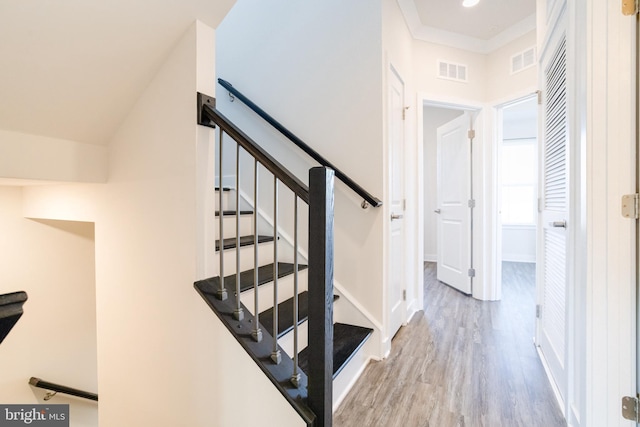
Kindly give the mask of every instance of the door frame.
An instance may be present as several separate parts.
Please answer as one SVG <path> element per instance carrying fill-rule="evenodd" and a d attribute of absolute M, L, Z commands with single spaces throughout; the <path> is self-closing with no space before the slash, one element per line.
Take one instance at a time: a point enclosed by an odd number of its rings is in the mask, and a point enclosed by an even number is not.
<path fill-rule="evenodd" d="M 424 261 L 424 224 L 426 213 L 424 209 L 425 196 L 424 191 L 424 107 L 427 106 L 454 109 L 471 112 L 473 127 L 476 132 L 474 140 L 474 148 L 471 161 L 473 165 L 473 191 L 476 201 L 476 207 L 474 211 L 474 222 L 475 226 L 472 230 L 472 237 L 474 253 L 478 254 L 473 261 L 476 272 L 473 283 L 473 298 L 487 300 L 486 259 L 482 255 L 481 249 L 484 242 L 484 229 L 482 220 L 484 216 L 483 207 L 487 206 L 480 196 L 485 193 L 482 188 L 485 181 L 483 177 L 486 165 L 481 161 L 486 158 L 484 151 L 487 147 L 483 142 L 487 140 L 485 133 L 487 128 L 486 123 L 486 105 L 472 100 L 456 98 L 432 94 L 425 92 L 418 92 L 416 104 L 418 109 L 416 116 L 416 139 L 418 147 L 415 161 L 419 185 L 415 187 L 414 197 L 417 202 L 417 239 L 419 260 L 422 265 Z M 423 307 L 424 290 L 421 283 L 418 290 L 418 299 L 421 310 Z"/>

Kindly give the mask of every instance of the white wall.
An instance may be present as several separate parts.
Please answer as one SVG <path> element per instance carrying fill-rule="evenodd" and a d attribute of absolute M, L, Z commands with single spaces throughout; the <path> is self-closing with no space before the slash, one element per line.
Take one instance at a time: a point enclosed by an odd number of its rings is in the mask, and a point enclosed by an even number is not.
<path fill-rule="evenodd" d="M 379 3 L 360 0 L 347 2 L 333 1 L 297 3 L 277 1 L 267 3 L 254 0 L 240 0 L 219 28 L 217 34 L 217 63 L 218 76 L 228 81 L 371 193 L 380 198 L 384 195 L 382 130 L 383 126 L 382 87 L 381 9 Z M 376 320 L 382 323 L 383 255 L 382 239 L 383 211 L 379 209 L 360 209 L 361 199 L 340 182 L 336 182 L 335 207 L 335 277 Z M 278 136 L 238 102 L 230 103 L 227 94 L 219 88 L 218 108 L 306 183 L 311 163 L 303 154 L 291 149 L 292 144 Z"/>
<path fill-rule="evenodd" d="M 531 47 L 536 46 L 536 31 L 534 30 L 489 54 L 487 57 L 486 67 L 486 79 L 484 83 L 486 88 L 486 101 L 503 100 L 509 100 L 514 98 L 514 94 L 518 95 L 524 92 L 535 92 L 537 84 L 537 65 L 515 73 L 511 73 L 511 57 Z"/>
<path fill-rule="evenodd" d="M 480 102 L 486 100 L 486 81 L 487 55 L 476 53 L 419 40 L 413 40 L 414 79 L 417 91 L 426 95 L 430 98 L 441 98 L 453 102 L 466 103 L 470 100 Z M 437 69 L 438 59 L 467 66 L 468 82 L 463 82 L 441 79 L 437 77 Z"/>
<path fill-rule="evenodd" d="M 437 259 L 437 214 L 433 211 L 437 208 L 437 128 L 463 114 L 462 110 L 425 106 L 423 109 L 424 121 L 423 119 L 424 169 L 424 186 L 423 184 L 424 195 L 424 261 L 430 261 L 435 262 Z"/>
<path fill-rule="evenodd" d="M 48 137 L 0 130 L 0 178 L 12 178 L 57 181 L 88 182 L 105 182 L 107 174 L 107 149 L 102 146 L 88 144 Z"/>
<path fill-rule="evenodd" d="M 28 385 L 29 378 L 33 376 L 56 383 L 92 392 L 98 392 L 97 365 L 95 265 L 94 223 L 28 219 L 23 217 L 23 192 L 21 187 L 0 187 L 0 227 L 3 231 L 0 241 L 0 294 L 18 291 L 27 291 L 28 299 L 23 308 L 24 314 L 0 346 L 0 401 L 9 404 L 43 404 L 46 391 Z M 55 404 L 70 404 L 70 426 L 75 427 L 98 426 L 98 403 L 60 394 L 48 402 Z"/>

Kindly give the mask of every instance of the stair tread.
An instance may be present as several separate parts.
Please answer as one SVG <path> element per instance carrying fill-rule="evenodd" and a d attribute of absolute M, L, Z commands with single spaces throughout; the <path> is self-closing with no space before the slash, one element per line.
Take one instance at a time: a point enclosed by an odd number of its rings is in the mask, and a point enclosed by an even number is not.
<path fill-rule="evenodd" d="M 278 339 L 293 329 L 293 316 L 294 298 L 292 297 L 278 304 Z M 298 324 L 304 322 L 308 317 L 308 292 L 303 290 L 299 295 Z M 259 322 L 269 333 L 273 333 L 273 307 L 272 307 L 259 314 Z M 334 301 L 340 298 L 336 295 L 334 295 Z"/>
<path fill-rule="evenodd" d="M 258 267 L 258 286 L 268 283 L 273 281 L 273 271 L 274 263 Z M 249 269 L 240 273 L 240 291 L 243 292 L 253 288 L 254 269 Z M 294 270 L 292 263 L 278 262 L 278 277 L 282 278 L 287 276 L 293 274 Z M 225 276 L 224 282 L 225 286 L 230 292 L 235 292 L 236 280 L 236 274 L 231 274 L 233 275 Z M 219 277 L 214 277 L 209 280 L 217 287 L 219 282 Z M 307 265 L 299 264 L 298 269 L 299 271 L 307 269 Z"/>
<path fill-rule="evenodd" d="M 223 210 L 223 216 L 235 216 L 237 211 L 235 210 Z M 254 211 L 250 210 L 240 210 L 240 215 L 252 215 Z M 220 213 L 219 211 L 215 211 L 215 216 L 219 218 Z"/>
<path fill-rule="evenodd" d="M 335 323 L 333 334 L 334 341 L 333 346 L 333 378 L 335 378 L 346 365 L 353 356 L 366 341 L 373 332 L 373 329 L 358 326 L 340 323 Z M 299 353 L 299 367 L 304 372 L 308 372 L 309 356 L 308 346 Z"/>
<path fill-rule="evenodd" d="M 247 236 L 240 236 L 240 247 L 246 246 L 253 245 L 256 239 L 252 234 Z M 223 249 L 231 249 L 236 248 L 236 239 L 237 238 L 233 237 L 223 239 Z M 258 234 L 257 239 L 258 243 L 262 243 L 271 242 L 274 240 L 273 236 L 259 235 Z M 215 246 L 216 251 L 218 251 L 220 246 L 220 241 L 216 239 Z"/>
<path fill-rule="evenodd" d="M 27 299 L 27 295 L 25 292 L 21 291 L 0 295 L 0 344 L 15 325 L 22 315 L 23 313 L 23 305 Z"/>
<path fill-rule="evenodd" d="M 225 192 L 226 192 L 233 190 L 229 187 L 223 187 L 222 191 Z M 220 191 L 220 188 L 219 187 L 215 187 L 215 191 Z"/>

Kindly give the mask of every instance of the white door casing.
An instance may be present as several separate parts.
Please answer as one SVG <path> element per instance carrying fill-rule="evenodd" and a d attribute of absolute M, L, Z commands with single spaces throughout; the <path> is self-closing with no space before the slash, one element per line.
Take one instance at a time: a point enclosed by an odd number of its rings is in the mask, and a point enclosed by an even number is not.
<path fill-rule="evenodd" d="M 470 187 L 471 177 L 471 164 L 470 141 L 468 133 L 470 129 L 470 115 L 466 113 L 437 129 L 437 206 L 438 220 L 437 231 L 438 235 L 437 266 L 437 279 L 457 289 L 466 294 L 471 294 L 471 279 L 469 275 L 469 270 L 471 266 L 471 209 L 469 205 L 471 191 Z"/>
<path fill-rule="evenodd" d="M 567 252 L 569 208 L 569 147 L 567 95 L 567 59 L 566 38 L 564 34 L 541 62 L 543 89 L 542 140 L 540 146 L 540 211 L 538 229 L 538 249 L 537 275 L 540 312 L 537 324 L 537 344 L 552 380 L 563 402 L 567 395 L 567 267 L 568 259 Z"/>
<path fill-rule="evenodd" d="M 388 291 L 389 327 L 389 337 L 393 337 L 400 327 L 406 320 L 406 309 L 404 271 L 403 267 L 405 238 L 404 213 L 404 200 L 405 196 L 404 179 L 404 83 L 394 68 L 390 65 L 389 74 L 388 94 L 389 110 L 390 196 L 389 217 L 390 225 L 389 257 L 390 265 L 390 287 Z"/>

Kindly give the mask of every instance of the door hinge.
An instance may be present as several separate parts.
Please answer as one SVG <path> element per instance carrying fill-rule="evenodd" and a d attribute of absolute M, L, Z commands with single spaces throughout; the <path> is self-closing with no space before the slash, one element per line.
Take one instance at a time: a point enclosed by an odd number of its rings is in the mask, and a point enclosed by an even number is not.
<path fill-rule="evenodd" d="M 622 417 L 628 420 L 631 420 L 637 423 L 640 421 L 640 408 L 639 401 L 637 397 L 624 396 L 622 399 Z"/>
<path fill-rule="evenodd" d="M 405 288 L 402 293 L 403 301 L 406 301 L 407 299 L 407 293 Z"/>
<path fill-rule="evenodd" d="M 538 90 L 536 91 L 537 95 L 537 101 L 538 105 L 542 105 L 542 91 L 540 90 Z"/>
<path fill-rule="evenodd" d="M 476 134 L 475 135 L 475 131 L 474 129 L 470 129 L 469 131 L 468 129 L 468 138 L 470 139 L 474 139 Z"/>
<path fill-rule="evenodd" d="M 636 15 L 636 14 L 638 10 L 637 5 L 637 1 L 635 0 L 622 0 L 622 7 L 621 7 L 623 15 L 627 16 L 631 16 Z"/>
<path fill-rule="evenodd" d="M 402 119 L 403 121 L 406 120 L 406 111 L 410 108 L 409 106 L 405 106 L 402 110 Z"/>
<path fill-rule="evenodd" d="M 638 193 L 634 194 L 630 194 L 622 196 L 621 209 L 622 216 L 626 218 L 639 219 L 639 194 Z"/>
<path fill-rule="evenodd" d="M 536 307 L 536 318 L 541 318 L 542 308 L 543 307 L 539 304 L 537 304 Z"/>
<path fill-rule="evenodd" d="M 470 199 L 468 202 L 468 207 L 470 208 L 474 208 L 476 207 L 476 203 L 474 199 Z"/>
<path fill-rule="evenodd" d="M 539 213 L 541 213 L 543 210 L 543 200 L 542 198 L 538 198 L 537 201 L 537 208 Z"/>
<path fill-rule="evenodd" d="M 470 268 L 469 270 L 468 268 L 468 276 L 471 277 L 475 277 L 476 273 L 475 269 L 474 268 Z"/>
<path fill-rule="evenodd" d="M 406 211 L 406 199 L 403 199 L 403 211 Z"/>

